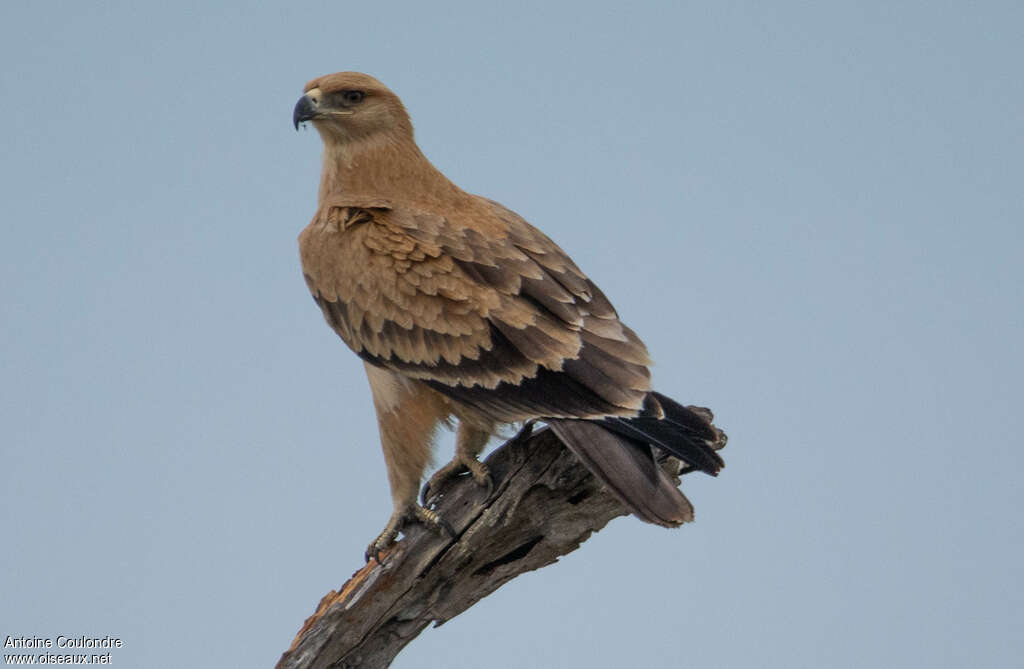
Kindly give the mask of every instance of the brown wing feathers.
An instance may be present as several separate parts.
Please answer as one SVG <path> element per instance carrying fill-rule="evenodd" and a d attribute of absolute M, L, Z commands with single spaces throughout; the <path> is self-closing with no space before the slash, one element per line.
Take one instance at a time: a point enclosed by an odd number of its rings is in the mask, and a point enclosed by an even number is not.
<path fill-rule="evenodd" d="M 442 392 L 506 421 L 539 416 L 577 416 L 634 415 L 649 388 L 646 351 L 634 334 L 620 323 L 607 300 L 552 241 L 506 210 L 497 210 L 510 226 L 508 239 L 492 239 L 472 229 L 456 229 L 440 216 L 381 207 L 370 209 L 329 205 L 300 238 L 304 259 L 316 260 L 323 253 L 347 259 L 344 267 L 303 263 L 321 275 L 307 278 L 330 326 L 365 360 L 427 382 Z"/>

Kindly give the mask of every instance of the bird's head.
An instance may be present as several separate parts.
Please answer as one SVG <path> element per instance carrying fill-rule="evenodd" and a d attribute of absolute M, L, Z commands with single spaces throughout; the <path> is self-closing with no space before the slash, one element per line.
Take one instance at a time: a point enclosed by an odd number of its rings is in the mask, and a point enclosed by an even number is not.
<path fill-rule="evenodd" d="M 311 121 L 327 145 L 342 145 L 378 138 L 389 138 L 393 140 L 412 139 L 412 126 L 404 106 L 396 95 L 375 78 L 358 72 L 341 72 L 319 77 L 306 84 L 305 92 L 294 108 L 293 119 L 296 129 L 302 122 Z"/>

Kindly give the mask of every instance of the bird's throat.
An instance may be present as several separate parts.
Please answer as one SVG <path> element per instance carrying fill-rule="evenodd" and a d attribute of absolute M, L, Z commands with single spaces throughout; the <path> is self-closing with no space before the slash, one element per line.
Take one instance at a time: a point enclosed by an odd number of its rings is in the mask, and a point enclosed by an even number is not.
<path fill-rule="evenodd" d="M 341 194 L 388 200 L 396 204 L 422 205 L 464 194 L 430 163 L 413 141 L 382 139 L 325 144 L 319 195 L 319 201 Z"/>

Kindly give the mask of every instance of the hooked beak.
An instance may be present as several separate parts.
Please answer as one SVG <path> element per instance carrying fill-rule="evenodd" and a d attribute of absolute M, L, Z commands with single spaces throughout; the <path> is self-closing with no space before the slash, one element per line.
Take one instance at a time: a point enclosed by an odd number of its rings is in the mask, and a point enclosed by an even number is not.
<path fill-rule="evenodd" d="M 296 104 L 293 113 L 293 121 L 296 131 L 302 122 L 313 120 L 317 115 L 317 102 L 308 95 L 303 95 Z"/>

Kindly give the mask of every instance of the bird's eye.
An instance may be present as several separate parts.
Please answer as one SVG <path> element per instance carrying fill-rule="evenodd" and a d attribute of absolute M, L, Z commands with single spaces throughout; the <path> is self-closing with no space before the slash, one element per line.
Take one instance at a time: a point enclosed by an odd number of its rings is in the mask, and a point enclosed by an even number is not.
<path fill-rule="evenodd" d="M 344 91 L 342 95 L 343 99 L 346 103 L 355 104 L 360 102 L 364 99 L 365 95 L 363 91 L 355 90 L 348 90 Z"/>

